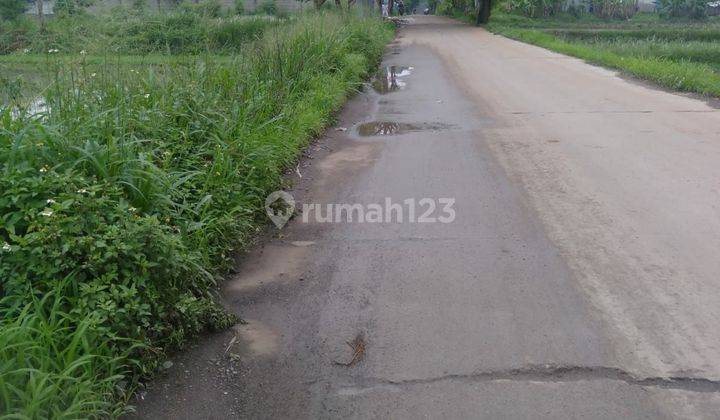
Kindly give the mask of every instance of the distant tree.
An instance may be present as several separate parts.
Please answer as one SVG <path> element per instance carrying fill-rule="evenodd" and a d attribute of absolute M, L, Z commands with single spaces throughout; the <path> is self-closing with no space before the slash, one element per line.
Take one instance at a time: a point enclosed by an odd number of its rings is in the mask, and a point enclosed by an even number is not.
<path fill-rule="evenodd" d="M 341 9 L 343 8 L 342 0 L 335 0 L 335 4 L 336 8 Z M 350 7 L 357 1 L 353 0 L 347 0 L 347 8 L 350 9 Z"/>
<path fill-rule="evenodd" d="M 278 8 L 277 4 L 275 0 L 265 0 L 258 6 L 258 10 L 262 13 L 266 14 L 267 15 L 276 15 L 278 12 Z"/>
<path fill-rule="evenodd" d="M 15 20 L 25 12 L 27 5 L 27 0 L 0 0 L 0 20 Z"/>
<path fill-rule="evenodd" d="M 706 17 L 707 13 L 707 0 L 658 0 L 657 5 L 661 15 L 666 18 L 683 17 L 689 17 L 693 19 L 702 19 Z"/>
<path fill-rule="evenodd" d="M 687 0 L 686 7 L 688 16 L 692 19 L 698 20 L 703 19 L 707 17 L 707 0 Z"/>
<path fill-rule="evenodd" d="M 74 15 L 79 13 L 83 11 L 83 9 L 91 5 L 93 1 L 89 0 L 56 0 L 53 11 L 57 15 Z M 41 2 L 41 0 L 35 0 Z"/>
<path fill-rule="evenodd" d="M 56 0 L 55 4 L 53 8 L 53 12 L 57 15 L 73 15 L 77 13 L 76 6 L 74 0 Z M 36 0 L 41 1 L 43 0 Z"/>

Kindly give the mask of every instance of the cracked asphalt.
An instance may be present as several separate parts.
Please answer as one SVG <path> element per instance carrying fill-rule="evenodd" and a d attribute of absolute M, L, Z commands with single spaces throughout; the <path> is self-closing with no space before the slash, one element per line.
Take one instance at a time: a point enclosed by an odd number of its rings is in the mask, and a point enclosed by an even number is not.
<path fill-rule="evenodd" d="M 174 363 L 133 400 L 137 418 L 510 418 L 515 419 L 720 418 L 720 257 L 720 112 L 701 99 L 662 91 L 568 57 L 517 42 L 447 19 L 420 15 L 400 31 L 382 65 L 405 67 L 386 89 L 366 89 L 351 100 L 339 116 L 337 126 L 311 146 L 298 168 L 288 174 L 297 203 L 383 203 L 388 196 L 392 201 L 455 198 L 453 223 L 322 223 L 297 215 L 282 231 L 270 227 L 256 248 L 238 260 L 238 273 L 223 286 L 225 305 L 247 321 L 226 332 L 208 336 L 174 359 Z M 338 365 L 354 357 L 347 343 L 362 332 L 366 342 L 364 357 L 350 367 Z"/>

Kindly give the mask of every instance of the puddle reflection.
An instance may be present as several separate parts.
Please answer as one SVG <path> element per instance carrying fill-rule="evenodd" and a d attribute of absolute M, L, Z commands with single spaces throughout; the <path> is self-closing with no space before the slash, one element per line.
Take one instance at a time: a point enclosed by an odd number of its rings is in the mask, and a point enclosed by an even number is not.
<path fill-rule="evenodd" d="M 437 131 L 451 128 L 452 125 L 440 123 L 425 123 L 419 124 L 401 123 L 389 121 L 373 121 L 360 124 L 357 127 L 357 132 L 360 137 L 385 136 L 415 131 L 428 130 Z"/>
<path fill-rule="evenodd" d="M 414 67 L 394 66 L 387 66 L 380 69 L 372 83 L 372 86 L 377 93 L 383 94 L 403 89 L 407 85 L 403 78 L 410 75 Z"/>
<path fill-rule="evenodd" d="M 29 103 L 23 107 L 7 105 L 6 107 L 0 106 L 0 112 L 10 109 L 10 115 L 12 119 L 17 119 L 23 116 L 34 118 L 45 118 L 50 111 L 50 107 L 47 103 L 45 98 L 41 96 L 36 97 Z"/>

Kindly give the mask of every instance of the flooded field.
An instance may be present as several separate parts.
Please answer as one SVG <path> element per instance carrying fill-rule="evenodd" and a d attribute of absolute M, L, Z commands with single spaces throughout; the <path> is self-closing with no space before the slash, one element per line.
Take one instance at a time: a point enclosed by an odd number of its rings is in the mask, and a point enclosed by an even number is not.
<path fill-rule="evenodd" d="M 0 57 L 10 62 L 0 62 L 0 111 L 9 108 L 14 118 L 24 115 L 32 117 L 38 114 L 45 114 L 51 110 L 50 104 L 54 101 L 53 97 L 66 95 L 70 92 L 87 93 L 89 88 L 97 92 L 102 91 L 109 85 L 123 85 L 134 84 L 140 80 L 146 80 L 155 82 L 179 77 L 190 77 L 195 73 L 201 73 L 210 66 L 223 65 L 229 61 L 227 57 L 208 57 L 202 58 L 186 56 L 172 58 L 123 56 L 102 60 L 92 58 L 87 60 L 82 56 L 44 57 L 27 57 L 27 61 L 23 62 L 14 57 Z"/>
<path fill-rule="evenodd" d="M 31 106 L 36 96 L 41 95 L 43 91 L 49 87 L 52 79 L 49 73 L 34 65 L 20 65 L 16 64 L 10 65 L 4 64 L 0 64 L 0 109 L 10 106 Z"/>

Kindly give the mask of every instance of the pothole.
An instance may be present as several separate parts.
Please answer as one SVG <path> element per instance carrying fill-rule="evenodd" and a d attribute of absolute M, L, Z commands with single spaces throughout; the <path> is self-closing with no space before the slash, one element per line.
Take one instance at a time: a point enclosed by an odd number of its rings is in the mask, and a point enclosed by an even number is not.
<path fill-rule="evenodd" d="M 402 134 L 409 132 L 423 131 L 428 130 L 435 131 L 448 129 L 452 127 L 452 125 L 440 123 L 417 123 L 413 124 L 409 123 L 403 123 L 388 121 L 373 121 L 360 124 L 357 127 L 357 134 L 362 137 L 383 136 Z"/>

